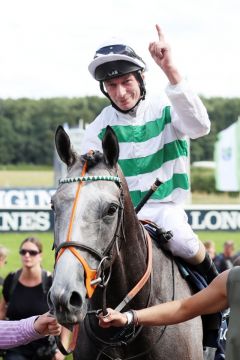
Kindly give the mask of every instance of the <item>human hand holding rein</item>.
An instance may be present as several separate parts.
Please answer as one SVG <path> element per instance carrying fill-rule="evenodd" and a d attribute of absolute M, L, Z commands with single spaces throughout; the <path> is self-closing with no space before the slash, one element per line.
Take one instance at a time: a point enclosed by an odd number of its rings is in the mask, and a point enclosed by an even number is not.
<path fill-rule="evenodd" d="M 101 326 L 103 328 L 108 328 L 112 326 L 117 327 L 121 327 L 131 324 L 129 323 L 134 323 L 134 315 L 130 320 L 129 315 L 130 312 L 121 313 L 117 311 L 110 308 L 108 308 L 107 311 L 107 315 L 103 315 L 102 313 L 98 315 L 99 321 L 99 326 Z"/>
<path fill-rule="evenodd" d="M 41 315 L 35 320 L 34 325 L 34 329 L 40 334 L 45 336 L 50 335 L 52 335 L 57 336 L 61 334 L 62 327 L 61 326 L 54 317 L 50 316 L 49 317 L 49 313 L 46 313 Z"/>

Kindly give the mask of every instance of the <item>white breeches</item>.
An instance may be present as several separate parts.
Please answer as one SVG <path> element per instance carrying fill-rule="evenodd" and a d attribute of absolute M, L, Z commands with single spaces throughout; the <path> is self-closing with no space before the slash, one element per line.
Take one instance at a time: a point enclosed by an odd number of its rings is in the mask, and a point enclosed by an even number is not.
<path fill-rule="evenodd" d="M 148 203 L 150 204 L 145 204 L 138 214 L 138 218 L 141 220 L 149 220 L 156 223 L 160 227 L 167 231 L 172 230 L 173 236 L 170 240 L 167 245 L 167 249 L 171 251 L 173 255 L 178 256 L 186 260 L 194 257 L 197 253 L 199 249 L 199 241 L 197 235 L 193 231 L 191 227 L 188 223 L 187 215 L 181 205 L 178 205 L 174 203 Z"/>

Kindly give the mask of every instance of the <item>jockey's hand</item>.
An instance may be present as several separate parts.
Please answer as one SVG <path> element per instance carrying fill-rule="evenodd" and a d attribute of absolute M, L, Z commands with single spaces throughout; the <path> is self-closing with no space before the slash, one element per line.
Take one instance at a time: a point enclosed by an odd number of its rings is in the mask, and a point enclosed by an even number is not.
<path fill-rule="evenodd" d="M 126 325 L 127 323 L 127 316 L 123 313 L 121 313 L 117 311 L 110 308 L 108 308 L 107 311 L 107 315 L 103 315 L 102 313 L 98 315 L 99 321 L 99 326 L 101 326 L 103 328 L 108 328 L 112 326 L 117 327 L 122 327 Z"/>
<path fill-rule="evenodd" d="M 182 77 L 181 77 L 173 63 L 172 58 L 171 50 L 170 46 L 165 40 L 164 34 L 163 34 L 162 30 L 158 24 L 157 23 L 156 28 L 158 36 L 158 41 L 152 42 L 149 45 L 149 51 L 151 55 L 154 60 L 161 68 L 164 72 L 168 78 L 171 84 L 176 84 L 181 81 Z"/>

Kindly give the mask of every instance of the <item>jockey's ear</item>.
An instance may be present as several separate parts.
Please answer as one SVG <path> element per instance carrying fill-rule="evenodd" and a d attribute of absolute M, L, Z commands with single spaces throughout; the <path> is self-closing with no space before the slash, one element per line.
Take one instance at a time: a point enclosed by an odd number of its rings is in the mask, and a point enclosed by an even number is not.
<path fill-rule="evenodd" d="M 72 166 L 76 160 L 76 156 L 72 149 L 70 139 L 68 135 L 65 131 L 63 127 L 59 125 L 57 128 L 55 135 L 55 143 L 57 152 L 61 160 L 68 166 Z"/>
<path fill-rule="evenodd" d="M 117 163 L 119 156 L 119 145 L 118 140 L 114 131 L 110 126 L 107 126 L 106 131 L 103 138 L 102 143 L 103 152 L 105 161 L 106 164 L 112 166 L 110 167 L 114 167 Z"/>

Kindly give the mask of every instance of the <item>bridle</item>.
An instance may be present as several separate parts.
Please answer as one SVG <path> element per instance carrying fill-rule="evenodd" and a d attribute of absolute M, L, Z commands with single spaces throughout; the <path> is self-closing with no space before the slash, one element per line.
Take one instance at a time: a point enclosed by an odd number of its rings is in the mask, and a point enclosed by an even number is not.
<path fill-rule="evenodd" d="M 119 176 L 85 176 L 86 171 L 87 167 L 87 163 L 85 163 L 82 171 L 82 175 L 78 177 L 62 179 L 59 182 L 60 184 L 78 182 L 75 198 L 73 204 L 68 228 L 67 237 L 66 241 L 62 243 L 55 249 L 56 259 L 56 263 L 66 249 L 70 250 L 83 266 L 85 274 L 85 284 L 87 292 L 88 297 L 91 298 L 97 285 L 99 284 L 103 285 L 106 281 L 101 277 L 101 273 L 104 268 L 104 264 L 111 260 L 111 252 L 113 247 L 116 242 L 120 237 L 120 227 L 122 223 L 123 205 L 123 197 L 121 183 Z M 94 249 L 84 244 L 75 241 L 71 241 L 73 224 L 74 223 L 77 204 L 80 196 L 80 191 L 82 187 L 84 182 L 89 181 L 101 181 L 113 181 L 119 185 L 121 191 L 120 196 L 120 204 L 118 212 L 118 221 L 115 233 L 110 243 L 105 250 L 101 253 Z M 99 265 L 97 269 L 92 269 L 85 260 L 82 256 L 75 248 L 86 250 L 94 256 L 99 261 Z"/>
<path fill-rule="evenodd" d="M 116 245 L 118 255 L 120 250 L 119 240 L 125 238 L 123 226 L 123 212 L 124 208 L 123 193 L 123 189 L 120 178 L 119 176 L 85 176 L 87 169 L 87 163 L 86 161 L 83 167 L 81 176 L 79 177 L 60 179 L 59 184 L 66 184 L 76 182 L 78 183 L 76 193 L 71 212 L 66 241 L 60 244 L 55 250 L 56 257 L 55 261 L 55 265 L 66 249 L 70 250 L 75 257 L 76 257 L 83 267 L 85 275 L 85 285 L 88 297 L 91 298 L 97 286 L 103 287 L 103 303 L 102 310 L 103 314 L 107 314 L 106 305 L 106 288 L 111 276 L 111 272 L 113 257 L 113 249 Z M 112 239 L 105 250 L 102 253 L 82 243 L 71 240 L 73 224 L 75 219 L 77 205 L 80 195 L 80 191 L 85 181 L 113 181 L 120 187 L 120 204 L 118 208 L 118 219 L 116 229 Z M 124 298 L 116 308 L 116 310 L 121 311 L 132 298 L 140 291 L 147 281 L 151 273 L 152 267 L 152 249 L 150 236 L 146 232 L 148 255 L 148 263 L 147 268 L 143 276 L 140 280 L 128 294 Z M 78 329 L 78 325 L 74 325 L 73 332 L 72 341 L 68 350 L 63 347 L 59 338 L 56 339 L 60 351 L 65 355 L 70 354 L 74 349 L 76 344 Z M 77 249 L 82 249 L 92 254 L 99 262 L 97 269 L 92 269 Z M 106 277 L 105 270 L 108 269 L 108 273 Z M 122 238 L 120 235 L 122 229 Z"/>

